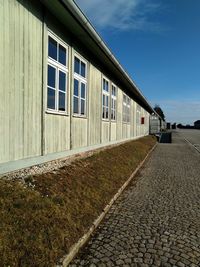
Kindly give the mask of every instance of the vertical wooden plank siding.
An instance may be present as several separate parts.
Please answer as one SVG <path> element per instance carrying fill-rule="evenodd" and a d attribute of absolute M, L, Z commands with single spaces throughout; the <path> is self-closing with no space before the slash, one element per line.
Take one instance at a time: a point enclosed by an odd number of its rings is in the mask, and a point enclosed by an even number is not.
<path fill-rule="evenodd" d="M 116 141 L 117 139 L 117 127 L 116 122 L 111 122 L 111 141 Z"/>
<path fill-rule="evenodd" d="M 130 123 L 127 123 L 127 133 L 126 138 L 130 139 L 128 138 L 132 137 L 130 135 L 131 130 L 130 132 L 131 127 Z"/>
<path fill-rule="evenodd" d="M 72 117 L 72 137 L 71 135 L 72 141 L 72 149 L 75 148 L 82 147 L 86 147 L 87 145 L 87 118 Z"/>
<path fill-rule="evenodd" d="M 89 108 L 88 111 L 88 139 L 89 145 L 91 145 L 100 144 L 101 140 L 101 130 L 102 104 L 101 97 L 102 99 L 102 94 L 101 89 L 102 91 L 101 84 L 101 72 L 97 69 L 91 64 L 90 65 L 90 76 L 89 80 L 90 86 L 89 90 L 88 103 Z"/>
<path fill-rule="evenodd" d="M 122 122 L 122 139 L 126 139 L 127 137 L 127 123 L 126 122 Z"/>
<path fill-rule="evenodd" d="M 116 121 L 107 120 L 102 120 L 102 80 L 103 74 L 95 66 L 88 62 L 87 99 L 87 114 L 86 118 L 77 117 L 73 116 L 72 104 L 73 90 L 73 62 L 74 50 L 71 38 L 60 25 L 58 21 L 55 22 L 53 15 L 49 13 L 44 24 L 43 17 L 43 7 L 40 1 L 18 0 L 0 0 L 0 80 L 1 82 L 0 91 L 0 163 L 42 155 L 42 151 L 46 154 L 82 147 L 119 140 L 126 139 L 137 136 L 147 135 L 149 132 L 149 113 L 139 106 L 135 101 L 131 100 L 130 117 L 130 123 L 123 123 L 123 92 L 119 87 L 117 90 L 117 100 Z M 68 45 L 68 57 L 69 61 L 68 70 L 67 114 L 63 115 L 57 114 L 51 114 L 46 111 L 47 93 L 47 63 L 48 27 Z M 145 117 L 145 124 L 141 126 L 141 116 Z M 137 110 L 139 110 L 139 123 L 136 119 Z"/>
<path fill-rule="evenodd" d="M 130 136 L 133 137 L 134 137 L 134 129 L 135 117 L 134 119 L 135 113 L 134 106 L 134 102 L 131 98 L 131 115 L 130 120 L 131 118 L 131 123 Z"/>
<path fill-rule="evenodd" d="M 45 144 L 46 142 L 45 149 L 45 154 L 47 154 L 57 152 L 65 151 L 70 149 L 70 120 L 69 116 L 64 116 L 46 113 L 45 116 Z"/>
<path fill-rule="evenodd" d="M 101 142 L 103 143 L 107 143 L 111 140 L 109 140 L 110 134 L 110 123 L 111 122 L 107 121 L 102 120 L 102 138 Z"/>
<path fill-rule="evenodd" d="M 149 134 L 149 130 L 150 124 L 149 125 L 150 119 L 150 115 L 147 111 L 147 120 L 146 118 L 147 123 L 147 127 L 146 132 L 147 130 L 147 136 Z"/>
<path fill-rule="evenodd" d="M 3 43 L 1 40 L 3 40 L 3 33 L 4 35 L 3 24 L 4 20 L 3 13 L 3 5 L 4 1 L 2 0 L 0 0 L 0 62 L 1 62 L 0 67 L 0 76 L 1 80 L 0 93 L 0 126 L 1 124 L 0 131 L 0 139 L 1 140 L 4 134 L 4 120 L 3 116 L 4 112 L 3 106 L 4 92 L 2 88 L 4 88 L 3 71 Z M 0 140 L 0 162 L 1 161 L 4 155 L 4 146 L 2 142 Z"/>
<path fill-rule="evenodd" d="M 123 101 L 122 91 L 119 87 L 118 89 L 117 98 L 117 126 L 116 124 L 117 132 L 117 140 L 123 139 L 122 138 L 122 99 Z"/>
<path fill-rule="evenodd" d="M 137 125 L 136 127 L 136 113 L 137 105 L 135 101 L 133 101 L 133 105 L 134 109 L 133 108 L 134 112 L 134 137 L 138 136 L 137 135 L 136 130 Z"/>
<path fill-rule="evenodd" d="M 1 63 L 1 71 L 0 75 L 1 75 L 0 79 L 2 83 L 2 85 L 0 88 L 2 98 L 1 99 L 2 102 L 0 106 L 1 106 L 1 110 L 2 112 L 0 113 L 2 125 L 3 126 L 1 131 L 0 142 L 1 142 L 0 147 L 2 147 L 1 159 L 0 160 L 1 162 L 4 158 L 6 162 L 7 161 L 9 160 L 9 137 L 8 139 L 9 133 L 9 105 L 5 104 L 8 100 L 9 92 L 9 74 L 8 70 L 8 65 L 6 57 L 6 53 L 8 53 L 9 43 L 9 39 L 8 35 L 9 29 L 9 15 L 8 2 L 3 0 L 1 0 L 1 8 L 0 13 L 1 11 L 0 18 L 1 16 L 0 32 L 2 35 L 2 39 L 0 39 L 1 40 L 3 40 L 1 50 L 0 52 L 2 56 L 0 57 L 2 58 Z"/>
<path fill-rule="evenodd" d="M 0 25 L 1 43 L 0 55 L 1 61 L 1 68 L 0 75 L 1 85 L 0 89 L 1 101 L 1 116 L 0 120 L 2 126 L 0 132 L 0 162 L 4 162 L 40 155 L 41 153 L 41 101 L 42 69 L 42 9 L 39 2 L 10 0 L 8 1 L 0 0 L 0 17 L 1 21 Z"/>
<path fill-rule="evenodd" d="M 139 137 L 140 135 L 141 129 L 140 124 L 141 112 L 141 108 L 137 103 L 136 106 L 136 136 Z"/>
<path fill-rule="evenodd" d="M 143 116 L 143 110 L 141 107 L 140 119 L 140 123 L 139 121 L 140 125 L 140 136 L 143 135 L 144 129 L 144 124 L 141 123 L 141 119 Z"/>

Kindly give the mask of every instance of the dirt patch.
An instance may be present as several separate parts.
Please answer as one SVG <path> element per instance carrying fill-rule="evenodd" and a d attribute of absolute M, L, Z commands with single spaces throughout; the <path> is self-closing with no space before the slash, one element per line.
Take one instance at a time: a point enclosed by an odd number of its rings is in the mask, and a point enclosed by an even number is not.
<path fill-rule="evenodd" d="M 90 157 L 75 161 L 70 165 L 48 173 L 28 177 L 24 180 L 0 181 L 0 261 L 2 266 L 19 266 L 28 267 L 32 266 L 47 267 L 55 266 L 55 262 L 66 253 L 69 249 L 88 229 L 102 211 L 102 210 L 143 159 L 156 142 L 153 137 L 148 136 L 138 140 L 129 142 L 94 154 Z"/>

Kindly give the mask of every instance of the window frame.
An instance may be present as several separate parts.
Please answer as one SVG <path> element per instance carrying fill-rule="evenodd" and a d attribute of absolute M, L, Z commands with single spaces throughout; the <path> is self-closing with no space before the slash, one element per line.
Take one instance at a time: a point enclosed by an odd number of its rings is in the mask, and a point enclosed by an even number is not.
<path fill-rule="evenodd" d="M 110 119 L 110 83 L 109 79 L 104 76 L 102 78 L 102 119 L 103 121 L 107 121 L 107 123 Z M 104 112 L 104 108 L 108 109 L 108 118 L 104 118 L 103 116 Z M 105 100 L 107 96 L 108 98 L 108 106 L 104 105 L 103 102 L 103 96 L 105 96 Z M 104 79 L 107 83 L 108 81 L 108 91 L 104 90 Z"/>
<path fill-rule="evenodd" d="M 140 107 L 137 103 L 136 112 L 136 125 L 139 126 L 141 125 L 141 105 Z"/>
<path fill-rule="evenodd" d="M 127 123 L 130 124 L 131 122 L 131 116 L 130 118 L 131 114 L 131 99 L 128 95 L 127 97 L 127 116 L 126 114 L 127 118 Z"/>
<path fill-rule="evenodd" d="M 75 117 L 83 118 L 87 118 L 87 109 L 88 91 L 88 62 L 81 56 L 76 52 L 73 55 L 73 67 L 72 65 L 73 73 L 73 79 L 72 98 L 72 116 Z M 74 69 L 75 59 L 75 57 L 80 60 L 80 70 L 81 68 L 81 63 L 82 61 L 85 65 L 85 77 L 84 77 L 80 74 L 76 73 Z M 74 84 L 75 78 L 78 82 L 78 95 L 77 97 L 74 93 Z M 74 110 L 74 97 L 77 98 L 78 98 L 78 113 L 75 113 Z M 85 84 L 85 98 L 82 98 L 81 95 L 81 84 Z M 84 105 L 85 103 L 84 109 L 85 113 L 83 114 L 81 114 L 81 100 L 84 100 Z"/>
<path fill-rule="evenodd" d="M 117 86 L 113 83 L 111 83 L 111 90 L 110 94 L 111 100 L 111 107 L 110 114 L 111 120 L 112 122 L 116 122 L 117 120 L 117 94 L 118 90 Z M 112 94 L 113 87 L 115 87 L 115 95 Z M 114 120 L 112 117 L 112 113 L 113 111 L 115 115 Z M 115 103 L 115 107 L 113 109 L 112 104 L 113 104 Z"/>
<path fill-rule="evenodd" d="M 131 99 L 127 94 L 123 93 L 123 102 L 122 100 L 123 104 L 122 102 L 123 107 L 122 110 L 123 113 L 122 118 L 122 122 L 125 123 L 130 124 L 131 122 L 131 117 L 130 119 L 131 113 L 130 115 L 131 109 Z M 124 100 L 125 97 L 125 102 Z"/>
<path fill-rule="evenodd" d="M 49 30 L 48 29 L 47 36 L 47 48 L 46 73 L 46 78 L 47 76 L 46 83 L 46 113 L 48 113 L 60 115 L 68 115 L 69 113 L 69 62 L 69 47 L 64 41 Z M 56 60 L 49 56 L 49 37 L 53 39 L 57 44 L 57 54 L 59 50 L 59 45 L 60 45 L 66 49 L 66 66 L 61 63 L 57 60 Z M 52 88 L 52 87 L 48 85 L 48 69 L 49 65 L 55 69 L 55 88 Z M 48 88 L 56 90 L 55 91 L 55 109 L 49 108 L 48 105 Z M 65 91 L 60 90 L 59 85 L 59 73 L 60 71 L 64 73 L 65 73 Z M 65 94 L 65 111 L 59 110 L 59 93 Z"/>

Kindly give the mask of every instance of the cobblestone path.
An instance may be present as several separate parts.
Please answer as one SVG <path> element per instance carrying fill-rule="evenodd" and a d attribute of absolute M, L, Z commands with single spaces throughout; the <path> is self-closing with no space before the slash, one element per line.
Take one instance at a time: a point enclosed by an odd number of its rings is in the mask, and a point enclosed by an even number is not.
<path fill-rule="evenodd" d="M 200 154 L 193 148 L 184 142 L 180 135 L 174 134 L 174 144 L 159 144 L 142 170 L 139 175 L 137 183 L 129 186 L 129 187 L 116 202 L 90 241 L 75 260 L 71 263 L 70 267 L 81 266 L 99 267 L 108 266 L 139 266 L 143 267 L 154 266 L 200 267 Z"/>

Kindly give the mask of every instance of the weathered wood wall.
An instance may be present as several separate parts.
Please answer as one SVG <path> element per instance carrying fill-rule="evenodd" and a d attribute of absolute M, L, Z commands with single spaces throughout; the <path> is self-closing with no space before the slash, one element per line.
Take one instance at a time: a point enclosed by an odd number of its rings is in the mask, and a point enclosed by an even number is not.
<path fill-rule="evenodd" d="M 123 98 L 123 94 L 121 89 L 119 88 L 118 87 L 117 98 L 117 123 L 116 127 L 117 129 L 117 140 L 119 140 L 123 138 L 122 131 L 122 118 L 123 120 L 122 116 L 123 102 L 122 104 Z"/>
<path fill-rule="evenodd" d="M 89 89 L 88 105 L 89 107 L 88 114 L 88 144 L 91 145 L 100 144 L 101 142 L 101 130 L 102 104 L 102 90 L 101 86 L 102 82 L 102 75 L 100 71 L 91 64 L 90 65 Z"/>
<path fill-rule="evenodd" d="M 42 8 L 39 1 L 32 1 L 0 0 L 0 162 L 4 162 L 40 155 L 41 153 L 41 127 L 42 105 L 42 61 L 42 45 L 43 41 L 42 32 L 43 25 L 42 18 Z"/>
<path fill-rule="evenodd" d="M 68 35 L 63 25 L 58 22 L 38 1 L 20 0 L 0 0 L 0 86 L 0 163 L 52 153 L 114 141 L 132 138 L 138 136 L 147 135 L 149 131 L 149 114 L 145 111 L 133 100 L 131 100 L 130 117 L 130 123 L 124 123 L 122 114 L 123 110 L 123 92 L 121 88 L 117 88 L 117 100 L 116 121 L 107 120 L 102 120 L 102 77 L 107 73 L 102 73 L 94 63 L 93 65 L 91 58 L 86 58 L 88 71 L 87 84 L 87 114 L 85 118 L 76 117 L 72 115 L 73 79 L 73 58 L 77 48 L 73 46 L 73 38 Z M 47 42 L 48 30 L 52 31 L 59 38 L 68 45 L 69 51 L 68 57 L 69 61 L 68 89 L 67 93 L 68 105 L 67 114 L 63 115 L 47 112 L 46 107 L 47 90 L 46 86 L 47 82 Z M 140 116 L 145 116 L 145 125 L 138 124 L 136 118 L 137 110 L 140 110 Z M 111 84 L 112 80 L 109 80 L 111 89 Z"/>

